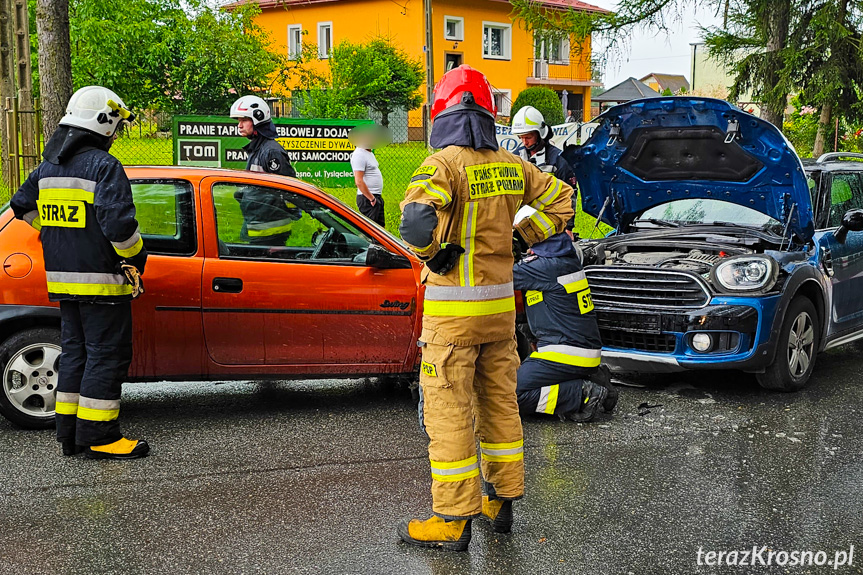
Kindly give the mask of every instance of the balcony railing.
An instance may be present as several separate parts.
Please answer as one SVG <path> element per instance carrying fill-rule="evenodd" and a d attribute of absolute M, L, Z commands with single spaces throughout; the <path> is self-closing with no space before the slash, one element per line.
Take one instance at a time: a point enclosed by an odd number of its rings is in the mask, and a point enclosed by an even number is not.
<path fill-rule="evenodd" d="M 589 82 L 591 78 L 589 67 L 585 62 L 577 60 L 553 60 L 533 58 L 528 60 L 528 78 L 533 79 L 551 81 L 574 82 Z"/>

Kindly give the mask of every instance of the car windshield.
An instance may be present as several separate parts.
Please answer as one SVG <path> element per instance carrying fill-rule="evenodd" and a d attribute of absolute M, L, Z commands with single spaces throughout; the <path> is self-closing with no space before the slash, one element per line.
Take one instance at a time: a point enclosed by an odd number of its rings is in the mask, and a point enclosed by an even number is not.
<path fill-rule="evenodd" d="M 783 227 L 780 222 L 761 212 L 734 203 L 710 199 L 684 199 L 670 202 L 646 209 L 635 222 L 656 226 L 661 226 L 665 223 L 683 226 L 705 224 L 717 225 L 721 224 L 755 228 L 781 234 Z"/>

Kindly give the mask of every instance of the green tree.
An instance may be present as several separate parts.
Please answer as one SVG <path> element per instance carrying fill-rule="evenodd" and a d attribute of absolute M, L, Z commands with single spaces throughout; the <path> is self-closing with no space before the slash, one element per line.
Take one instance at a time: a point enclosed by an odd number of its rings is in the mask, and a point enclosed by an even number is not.
<path fill-rule="evenodd" d="M 814 157 L 820 156 L 825 150 L 828 137 L 835 129 L 834 119 L 838 118 L 848 123 L 858 123 L 863 120 L 863 105 L 860 100 L 863 89 L 863 55 L 861 51 L 861 39 L 863 35 L 863 24 L 860 11 L 848 0 L 839 0 L 834 2 L 823 2 L 815 7 L 807 26 L 801 28 L 791 41 L 801 48 L 793 52 L 794 57 L 789 63 L 790 69 L 799 70 L 798 88 L 800 101 L 820 109 L 817 131 L 812 148 Z"/>
<path fill-rule="evenodd" d="M 738 47 L 753 47 L 746 63 L 735 66 L 735 85 L 740 90 L 748 86 L 762 102 L 762 117 L 781 127 L 784 108 L 791 85 L 784 57 L 792 21 L 798 13 L 797 7 L 804 0 L 620 0 L 615 13 L 597 13 L 571 9 L 563 11 L 545 9 L 531 0 L 512 0 L 515 16 L 528 31 L 561 30 L 573 34 L 577 40 L 592 37 L 602 40 L 607 47 L 604 59 L 617 54 L 628 47 L 627 43 L 633 29 L 642 29 L 657 32 L 668 32 L 671 24 L 678 22 L 684 10 L 694 6 L 711 7 L 726 14 L 728 22 L 737 27 L 736 33 L 724 37 L 726 49 L 736 42 Z M 572 46 L 580 46 L 582 42 L 574 42 Z"/>
<path fill-rule="evenodd" d="M 424 84 L 424 70 L 422 62 L 412 59 L 385 37 L 376 37 L 366 43 L 356 44 L 344 41 L 335 47 L 329 59 L 330 78 L 317 81 L 308 92 L 308 102 L 304 108 L 304 114 L 320 117 L 351 118 L 364 117 L 366 108 L 370 108 L 381 114 L 381 125 L 389 126 L 389 115 L 397 109 L 414 110 L 422 104 L 422 95 L 418 89 Z"/>
<path fill-rule="evenodd" d="M 526 89 L 519 93 L 511 108 L 511 115 L 513 116 L 522 108 L 526 106 L 532 106 L 542 113 L 546 123 L 551 126 L 562 124 L 564 120 L 561 100 L 553 90 L 543 86 L 534 86 Z"/>
<path fill-rule="evenodd" d="M 253 21 L 259 10 L 256 4 L 245 5 L 229 11 L 215 9 L 197 0 L 70 0 L 73 81 L 75 88 L 95 83 L 113 89 L 131 106 L 184 112 L 224 110 L 241 93 L 267 91 L 288 67 L 284 58 L 268 50 L 268 38 Z"/>

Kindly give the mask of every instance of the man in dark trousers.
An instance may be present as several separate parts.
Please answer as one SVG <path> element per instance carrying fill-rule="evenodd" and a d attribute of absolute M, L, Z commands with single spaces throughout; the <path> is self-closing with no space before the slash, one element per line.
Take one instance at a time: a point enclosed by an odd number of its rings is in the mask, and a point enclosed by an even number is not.
<path fill-rule="evenodd" d="M 556 415 L 562 419 L 584 422 L 592 420 L 600 407 L 609 412 L 616 406 L 617 392 L 611 385 L 605 369 L 600 370 L 602 344 L 587 280 L 569 234 L 564 231 L 532 246 L 529 255 L 514 266 L 514 288 L 525 292 L 525 308 L 530 329 L 538 340 L 537 349 L 518 369 L 516 390 L 520 412 Z"/>
<path fill-rule="evenodd" d="M 101 86 L 83 87 L 72 96 L 59 126 L 45 146 L 44 161 L 35 169 L 10 201 L 16 217 L 22 219 L 41 232 L 49 300 L 60 302 L 62 349 L 56 398 L 56 431 L 64 456 L 84 452 L 87 457 L 97 459 L 132 459 L 146 456 L 150 449 L 146 441 L 126 439 L 121 432 L 118 420 L 122 385 L 132 358 L 132 323 L 131 300 L 141 292 L 140 279 L 147 257 L 136 219 L 130 183 L 119 161 L 107 153 L 122 126 L 135 118 L 115 93 Z"/>
<path fill-rule="evenodd" d="M 276 129 L 272 121 L 269 107 L 265 101 L 258 96 L 246 95 L 233 102 L 230 113 L 231 118 L 237 119 L 239 134 L 249 139 L 250 143 L 243 147 L 247 154 L 247 170 L 296 177 L 296 172 L 291 164 L 286 150 L 275 141 Z M 249 186 L 240 189 L 233 195 L 239 203 L 244 217 L 244 222 L 241 232 L 241 238 L 251 244 L 274 246 L 283 246 L 290 235 L 291 224 L 301 216 L 298 209 L 270 189 Z"/>

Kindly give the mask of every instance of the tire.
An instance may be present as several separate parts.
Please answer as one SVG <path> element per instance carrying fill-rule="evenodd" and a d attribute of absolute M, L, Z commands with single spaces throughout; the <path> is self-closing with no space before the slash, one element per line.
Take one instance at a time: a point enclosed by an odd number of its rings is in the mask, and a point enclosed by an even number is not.
<path fill-rule="evenodd" d="M 28 429 L 48 429 L 54 426 L 54 409 L 57 384 L 59 377 L 60 329 L 43 327 L 25 330 L 16 333 L 0 344 L 0 388 L 0 413 L 17 426 Z"/>
<path fill-rule="evenodd" d="M 777 344 L 776 352 L 773 363 L 766 368 L 765 372 L 756 374 L 757 381 L 763 388 L 775 391 L 789 392 L 801 390 L 808 381 L 813 370 L 820 342 L 820 326 L 817 322 L 817 314 L 814 306 L 808 298 L 798 295 L 791 302 L 786 312 Z"/>

